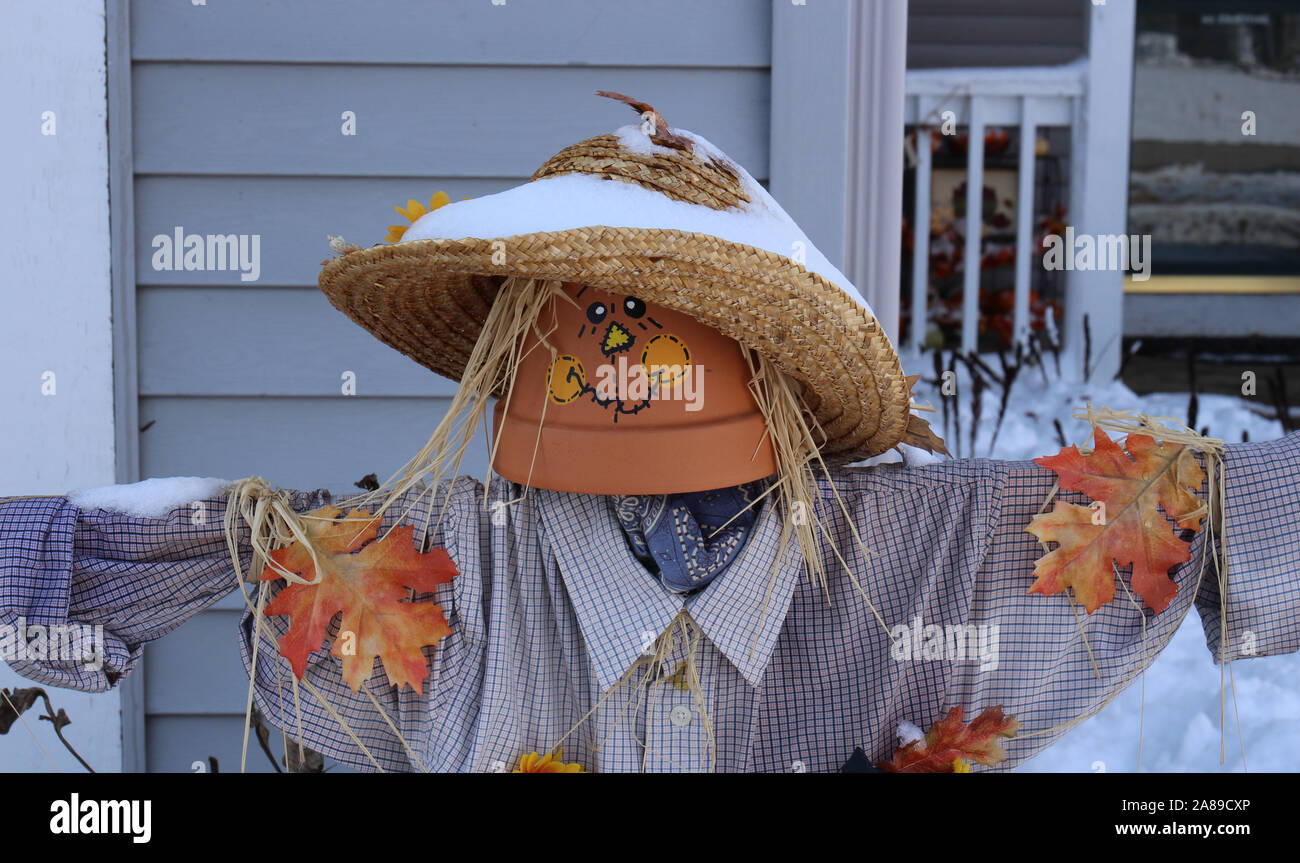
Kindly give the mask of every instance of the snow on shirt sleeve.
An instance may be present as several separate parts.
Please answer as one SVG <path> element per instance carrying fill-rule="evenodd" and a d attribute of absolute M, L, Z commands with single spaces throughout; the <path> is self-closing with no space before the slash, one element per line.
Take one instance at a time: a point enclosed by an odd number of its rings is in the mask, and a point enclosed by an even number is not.
<path fill-rule="evenodd" d="M 149 518 L 164 518 L 174 509 L 193 504 L 197 513 L 197 502 L 218 497 L 232 484 L 229 480 L 200 477 L 166 477 L 147 479 L 139 482 L 76 490 L 68 493 L 67 498 L 78 509 L 86 511 L 99 509 Z"/>
<path fill-rule="evenodd" d="M 155 517 L 97 508 L 81 510 L 65 497 L 9 499 L 0 503 L 0 654 L 16 673 L 45 685 L 91 691 L 107 691 L 141 659 L 144 645 L 165 635 L 233 589 L 235 584 L 223 531 L 224 497 L 182 503 Z M 292 495 L 291 504 L 299 510 L 321 505 L 329 499 L 324 492 Z"/>

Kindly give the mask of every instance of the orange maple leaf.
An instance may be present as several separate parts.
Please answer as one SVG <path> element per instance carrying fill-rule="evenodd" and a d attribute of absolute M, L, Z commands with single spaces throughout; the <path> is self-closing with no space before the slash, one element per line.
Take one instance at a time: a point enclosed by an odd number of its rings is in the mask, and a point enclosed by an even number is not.
<path fill-rule="evenodd" d="M 1190 544 L 1175 534 L 1166 514 L 1181 527 L 1199 530 L 1207 508 L 1196 495 L 1207 477 L 1191 450 L 1180 444 L 1158 443 L 1148 435 L 1130 434 L 1125 441 L 1126 453 L 1100 427 L 1094 430 L 1094 451 L 1085 457 L 1072 445 L 1056 455 L 1033 460 L 1058 474 L 1060 486 L 1089 495 L 1095 502 L 1091 508 L 1058 501 L 1052 512 L 1034 516 L 1026 530 L 1042 540 L 1060 543 L 1057 548 L 1039 559 L 1033 572 L 1037 579 L 1027 592 L 1053 595 L 1070 586 L 1089 614 L 1114 598 L 1113 565 L 1132 565 L 1132 588 L 1156 614 L 1165 609 L 1178 590 L 1168 575 L 1171 568 L 1190 559 Z"/>
<path fill-rule="evenodd" d="M 320 562 L 317 568 L 308 549 L 298 542 L 270 553 L 273 560 L 285 569 L 315 583 L 304 585 L 290 582 L 265 608 L 266 615 L 289 615 L 290 627 L 278 641 L 280 654 L 288 659 L 296 675 L 302 679 L 310 654 L 322 646 L 328 626 L 336 614 L 342 613 L 340 628 L 330 653 L 343 661 L 343 680 L 355 691 L 372 675 L 375 657 L 380 658 L 390 683 L 398 688 L 407 683 L 419 694 L 429 671 L 422 647 L 436 644 L 451 631 L 440 606 L 428 601 L 410 602 L 410 590 L 426 594 L 458 574 L 446 551 L 438 547 L 421 554 L 413 546 L 413 525 L 398 527 L 376 542 L 380 521 L 365 510 L 355 510 L 339 521 L 340 509 L 330 506 L 312 512 L 302 523 Z M 269 564 L 261 573 L 262 582 L 283 577 Z"/>
<path fill-rule="evenodd" d="M 896 749 L 892 758 L 877 765 L 882 770 L 892 773 L 934 773 L 969 772 L 969 764 L 959 766 L 959 762 L 976 762 L 986 766 L 994 766 L 1007 758 L 998 738 L 1013 738 L 1019 729 L 1019 721 L 1004 715 L 1000 706 L 987 708 L 967 724 L 963 724 L 963 708 L 959 705 L 953 707 L 943 719 L 935 723 L 920 740 L 916 740 Z"/>

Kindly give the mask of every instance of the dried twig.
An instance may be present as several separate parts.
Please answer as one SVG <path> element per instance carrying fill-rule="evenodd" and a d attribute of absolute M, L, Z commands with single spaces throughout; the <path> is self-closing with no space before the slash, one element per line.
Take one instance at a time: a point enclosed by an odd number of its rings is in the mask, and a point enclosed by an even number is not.
<path fill-rule="evenodd" d="M 955 403 L 952 410 L 954 432 L 952 438 L 958 451 L 955 456 L 961 458 L 961 428 L 959 403 Z M 947 371 L 951 373 L 955 382 L 956 376 L 956 369 L 957 353 L 955 350 L 949 360 Z"/>
<path fill-rule="evenodd" d="M 1037 339 L 1031 338 L 1027 341 L 1028 351 L 1028 362 L 1032 365 L 1038 368 L 1042 376 L 1044 385 L 1049 385 L 1049 381 L 1046 370 L 1043 354 Z M 1059 360 L 1058 362 L 1058 374 L 1059 372 Z"/>
<path fill-rule="evenodd" d="M 1091 337 L 1089 316 L 1086 312 L 1082 317 L 1083 336 L 1084 344 L 1083 367 L 1084 383 L 1088 382 L 1091 374 Z"/>
<path fill-rule="evenodd" d="M 275 756 L 270 745 L 270 730 L 259 710 L 253 707 L 250 714 L 250 726 L 254 731 L 260 747 L 277 773 L 320 773 L 324 772 L 324 758 L 320 753 L 299 745 L 295 742 L 287 747 L 283 764 Z M 213 758 L 213 768 L 212 772 L 216 772 L 215 758 Z M 301 762 L 298 758 L 301 749 Z"/>
<path fill-rule="evenodd" d="M 289 773 L 326 773 L 323 755 L 309 748 L 294 745 L 289 747 L 289 751 L 286 753 L 285 764 Z M 301 760 L 299 760 L 299 752 L 301 748 Z"/>
<path fill-rule="evenodd" d="M 1270 388 L 1270 393 L 1276 412 L 1277 419 L 1281 423 L 1284 434 L 1294 431 L 1297 427 L 1291 416 L 1286 389 L 1286 381 L 1282 365 L 1276 365 L 1272 376 L 1266 379 Z"/>
<path fill-rule="evenodd" d="M 978 366 L 985 376 L 986 380 L 990 380 L 1001 386 L 1005 386 L 1004 377 L 994 372 L 977 353 L 972 352 L 965 356 L 968 367 L 972 364 Z M 1003 361 L 1003 367 L 1005 371 L 1005 361 Z"/>
<path fill-rule="evenodd" d="M 95 773 L 94 769 L 80 755 L 62 733 L 62 729 L 72 722 L 63 709 L 55 711 L 45 690 L 39 687 L 30 687 L 12 690 L 0 689 L 4 696 L 0 705 L 0 734 L 7 733 L 14 722 L 18 720 L 21 714 L 32 707 L 38 699 L 42 700 L 47 714 L 37 717 L 41 720 L 50 722 L 53 726 L 56 735 L 66 748 L 88 772 Z"/>
<path fill-rule="evenodd" d="M 1129 347 L 1127 351 L 1122 351 L 1121 362 L 1119 368 L 1114 376 L 1114 380 L 1120 380 L 1129 362 L 1137 353 L 1141 348 L 1143 343 L 1141 339 L 1135 339 Z"/>
<path fill-rule="evenodd" d="M 983 392 L 987 387 L 987 380 L 981 369 L 988 368 L 973 352 L 960 357 L 965 364 L 971 379 L 971 422 L 969 455 L 973 458 L 976 454 L 976 442 L 979 425 L 982 414 L 982 398 Z"/>
<path fill-rule="evenodd" d="M 989 447 L 989 457 L 993 456 L 996 441 L 1008 407 L 1010 394 L 1016 379 L 1024 365 L 1024 342 L 1017 342 L 1015 346 L 1014 361 L 1009 364 L 1004 351 L 999 351 L 998 355 L 1002 371 L 1002 392 L 997 416 Z"/>
<path fill-rule="evenodd" d="M 616 92 L 598 90 L 596 95 L 611 98 L 629 105 L 649 123 L 653 126 L 647 133 L 651 141 L 659 145 L 693 154 L 694 143 L 691 139 L 673 132 L 662 116 L 653 106 Z"/>
<path fill-rule="evenodd" d="M 254 731 L 260 747 L 278 774 L 284 772 L 274 755 L 269 745 L 270 732 L 259 710 L 254 706 L 249 713 L 249 725 Z"/>
<path fill-rule="evenodd" d="M 945 439 L 950 439 L 950 406 L 948 397 L 943 391 L 943 373 L 942 350 L 936 349 L 932 355 L 935 377 L 934 384 L 939 393 L 940 401 L 942 405 L 943 425 L 943 435 Z"/>

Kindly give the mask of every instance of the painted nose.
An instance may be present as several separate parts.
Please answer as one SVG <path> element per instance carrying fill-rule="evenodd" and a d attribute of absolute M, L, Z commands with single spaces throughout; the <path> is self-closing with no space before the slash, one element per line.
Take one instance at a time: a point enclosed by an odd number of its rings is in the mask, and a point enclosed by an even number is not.
<path fill-rule="evenodd" d="M 607 356 L 630 349 L 633 342 L 633 337 L 627 329 L 615 321 L 610 324 L 604 337 L 601 348 L 603 353 Z"/>

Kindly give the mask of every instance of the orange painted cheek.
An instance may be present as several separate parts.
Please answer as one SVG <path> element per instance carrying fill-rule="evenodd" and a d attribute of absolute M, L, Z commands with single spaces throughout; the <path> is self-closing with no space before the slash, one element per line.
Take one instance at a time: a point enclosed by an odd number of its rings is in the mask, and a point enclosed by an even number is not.
<path fill-rule="evenodd" d="M 689 347 L 683 339 L 671 333 L 665 333 L 654 336 L 647 341 L 641 353 L 640 363 L 648 374 L 653 387 L 674 386 L 682 380 L 688 372 L 692 361 L 692 355 Z"/>
<path fill-rule="evenodd" d="M 557 404 L 566 405 L 576 400 L 581 393 L 586 381 L 585 371 L 582 362 L 574 356 L 565 354 L 556 357 L 548 373 L 547 386 L 550 399 Z"/>

